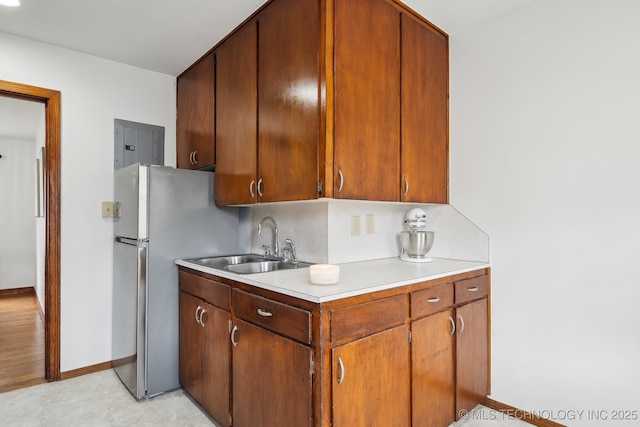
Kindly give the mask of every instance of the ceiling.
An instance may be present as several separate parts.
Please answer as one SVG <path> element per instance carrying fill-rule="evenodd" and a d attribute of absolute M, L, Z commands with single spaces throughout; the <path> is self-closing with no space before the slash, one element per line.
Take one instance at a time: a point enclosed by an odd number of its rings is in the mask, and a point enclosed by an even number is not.
<path fill-rule="evenodd" d="M 69 0 L 21 0 L 21 7 L 11 8 L 0 6 L 0 32 L 72 50 L 173 76 L 178 75 L 263 4 L 266 0 L 111 0 L 105 1 Z M 406 4 L 452 36 L 494 18 L 511 12 L 535 0 L 404 0 Z M 4 103 L 0 103 L 1 126 L 14 120 L 7 120 L 9 111 L 1 109 Z M 0 130 L 0 135 L 7 133 Z"/>

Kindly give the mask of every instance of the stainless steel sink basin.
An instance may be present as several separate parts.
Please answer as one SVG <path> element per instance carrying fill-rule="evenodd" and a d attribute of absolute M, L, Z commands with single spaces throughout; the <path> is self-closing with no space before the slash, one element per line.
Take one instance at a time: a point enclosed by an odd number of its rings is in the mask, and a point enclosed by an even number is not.
<path fill-rule="evenodd" d="M 270 260 L 261 255 L 249 254 L 237 255 L 215 257 L 187 259 L 186 261 L 201 265 L 207 267 L 221 270 L 225 270 L 239 274 L 249 274 L 308 267 L 311 264 L 303 262 L 287 262 L 279 260 Z"/>
<path fill-rule="evenodd" d="M 253 262 L 249 262 L 226 266 L 225 269 L 232 272 L 240 274 L 249 274 L 273 271 L 278 270 L 292 269 L 306 267 L 310 264 L 304 263 L 296 263 L 280 261 L 275 261 L 265 260 L 267 261 Z"/>
<path fill-rule="evenodd" d="M 200 258 L 185 260 L 187 261 L 204 266 L 217 269 L 223 269 L 230 265 L 235 265 L 245 263 L 258 262 L 266 260 L 263 256 L 251 254 L 244 254 L 242 255 L 236 255 L 215 257 L 205 258 Z"/>

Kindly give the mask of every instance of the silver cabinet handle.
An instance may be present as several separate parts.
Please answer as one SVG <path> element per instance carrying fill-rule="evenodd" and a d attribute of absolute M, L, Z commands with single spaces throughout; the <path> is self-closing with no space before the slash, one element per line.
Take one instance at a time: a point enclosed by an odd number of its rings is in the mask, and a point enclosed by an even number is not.
<path fill-rule="evenodd" d="M 257 311 L 258 314 L 263 317 L 270 317 L 274 315 L 271 312 L 263 310 L 264 309 L 258 308 Z"/>
<path fill-rule="evenodd" d="M 193 155 L 194 160 L 194 164 L 195 166 L 198 162 L 197 161 L 197 151 L 194 151 L 194 157 Z"/>
<path fill-rule="evenodd" d="M 460 326 L 459 333 L 462 333 L 464 330 L 464 321 L 461 315 L 458 315 L 458 317 L 460 321 Z"/>
<path fill-rule="evenodd" d="M 471 287 L 467 289 L 469 292 L 476 292 L 480 289 L 477 287 Z"/>
<path fill-rule="evenodd" d="M 340 180 L 340 182 L 339 187 L 337 191 L 339 192 L 343 189 L 344 181 L 344 177 L 342 172 L 339 168 L 338 173 Z"/>
<path fill-rule="evenodd" d="M 338 361 L 340 373 L 339 372 L 338 382 L 339 386 L 343 382 L 345 374 L 345 370 L 343 362 L 341 358 L 342 357 L 338 357 Z"/>
<path fill-rule="evenodd" d="M 263 180 L 261 177 L 258 181 L 257 186 L 257 192 L 259 197 L 262 197 L 263 195 L 262 190 L 262 186 Z"/>
<path fill-rule="evenodd" d="M 403 194 L 403 196 L 406 196 L 408 194 L 409 188 L 409 184 L 407 179 L 405 177 L 404 182 L 405 190 Z"/>
<path fill-rule="evenodd" d="M 203 328 L 205 325 L 203 321 L 203 315 L 205 314 L 206 310 L 203 308 L 200 313 L 199 320 L 198 318 L 198 322 Z"/>
<path fill-rule="evenodd" d="M 194 151 L 190 153 L 190 164 L 193 165 L 195 164 L 195 151 Z"/>
<path fill-rule="evenodd" d="M 200 323 L 199 316 L 199 311 L 204 309 L 202 307 L 198 305 L 195 312 L 195 319 L 197 323 Z"/>
<path fill-rule="evenodd" d="M 453 336 L 456 330 L 456 325 L 454 320 L 452 316 L 449 316 L 449 320 L 451 324 L 451 329 L 450 336 Z"/>
<path fill-rule="evenodd" d="M 231 342 L 234 347 L 237 347 L 238 343 L 235 339 L 235 333 L 236 333 L 238 329 L 237 325 L 235 325 L 231 331 L 230 334 L 230 338 Z"/>
<path fill-rule="evenodd" d="M 254 192 L 255 180 L 251 180 L 249 189 L 252 200 L 255 196 Z"/>
<path fill-rule="evenodd" d="M 440 299 L 439 297 L 434 297 L 436 298 L 431 298 L 426 301 L 429 303 L 437 303 L 441 300 Z"/>

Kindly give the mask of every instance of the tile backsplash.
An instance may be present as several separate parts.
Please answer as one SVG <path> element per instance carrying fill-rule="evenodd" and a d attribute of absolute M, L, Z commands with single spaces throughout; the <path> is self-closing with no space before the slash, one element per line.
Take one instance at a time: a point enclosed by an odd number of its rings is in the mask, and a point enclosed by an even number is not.
<path fill-rule="evenodd" d="M 264 253 L 263 244 L 271 245 L 273 229 L 270 223 L 265 223 L 261 236 L 256 235 L 258 222 L 265 216 L 271 216 L 277 221 L 280 247 L 284 247 L 285 238 L 290 238 L 296 246 L 297 255 L 300 260 L 316 263 L 342 263 L 394 257 L 398 257 L 400 253 L 399 233 L 406 229 L 403 221 L 406 211 L 415 207 L 423 209 L 427 216 L 427 229 L 435 232 L 435 240 L 429 255 L 435 257 L 489 262 L 489 236 L 450 205 L 327 199 L 309 201 L 291 202 L 253 205 L 251 209 L 251 252 Z"/>

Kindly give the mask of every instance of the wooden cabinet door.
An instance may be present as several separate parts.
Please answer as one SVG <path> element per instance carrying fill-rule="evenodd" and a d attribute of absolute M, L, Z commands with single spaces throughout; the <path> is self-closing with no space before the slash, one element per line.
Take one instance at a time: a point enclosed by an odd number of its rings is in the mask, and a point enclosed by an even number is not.
<path fill-rule="evenodd" d="M 184 390 L 188 392 L 195 400 L 200 402 L 202 398 L 202 353 L 203 337 L 202 328 L 196 320 L 196 312 L 203 307 L 204 303 L 199 299 L 187 293 L 180 291 L 179 294 L 179 381 Z"/>
<path fill-rule="evenodd" d="M 403 325 L 358 340 L 332 349 L 332 360 L 333 427 L 363 427 L 374 426 L 407 427 L 411 425 L 410 415 L 409 382 L 409 349 L 407 328 Z"/>
<path fill-rule="evenodd" d="M 214 306 L 203 303 L 204 312 L 202 316 L 203 327 L 202 372 L 202 394 L 201 403 L 204 409 L 221 425 L 225 427 L 229 426 L 230 406 L 230 352 L 229 327 L 230 313 Z"/>
<path fill-rule="evenodd" d="M 176 127 L 177 149 L 177 167 L 187 169 L 197 169 L 215 164 L 215 62 L 214 55 L 210 53 L 177 79 L 177 118 Z"/>
<path fill-rule="evenodd" d="M 412 322 L 412 341 L 411 345 L 412 357 L 412 425 L 424 427 L 440 427 L 449 425 L 455 421 L 455 329 L 452 310 L 447 310 Z"/>
<path fill-rule="evenodd" d="M 457 333 L 456 402 L 456 415 L 463 409 L 468 411 L 483 401 L 487 394 L 488 388 L 488 312 L 487 299 L 485 298 L 460 307 L 456 310 L 457 322 Z"/>
<path fill-rule="evenodd" d="M 400 14 L 392 5 L 382 0 L 350 0 L 335 2 L 335 109 L 333 118 L 335 123 L 334 160 L 334 198 L 399 201 L 400 114 Z"/>
<path fill-rule="evenodd" d="M 257 93 L 257 25 L 255 21 L 250 21 L 241 28 L 216 49 L 216 67 L 217 91 L 216 95 L 217 119 L 216 131 L 217 153 L 216 176 L 216 201 L 218 205 L 225 205 L 255 203 L 257 194 Z"/>
<path fill-rule="evenodd" d="M 319 9 L 317 0 L 277 0 L 259 15 L 258 117 L 259 129 L 259 157 L 258 176 L 261 184 L 259 202 L 317 199 L 319 126 L 320 115 L 319 88 Z"/>
<path fill-rule="evenodd" d="M 402 109 L 401 127 L 402 131 L 401 153 L 402 180 L 401 185 L 401 200 L 412 202 L 447 203 L 448 199 L 448 41 L 446 36 L 404 14 L 402 14 L 402 76 L 401 87 Z"/>
<path fill-rule="evenodd" d="M 238 427 L 271 427 L 275 425 L 286 427 L 312 426 L 312 352 L 310 348 L 271 332 L 238 319 L 234 319 L 234 325 L 238 327 L 234 334 L 234 340 L 239 344 L 232 349 L 233 367 L 232 379 L 233 407 L 233 426 Z"/>

